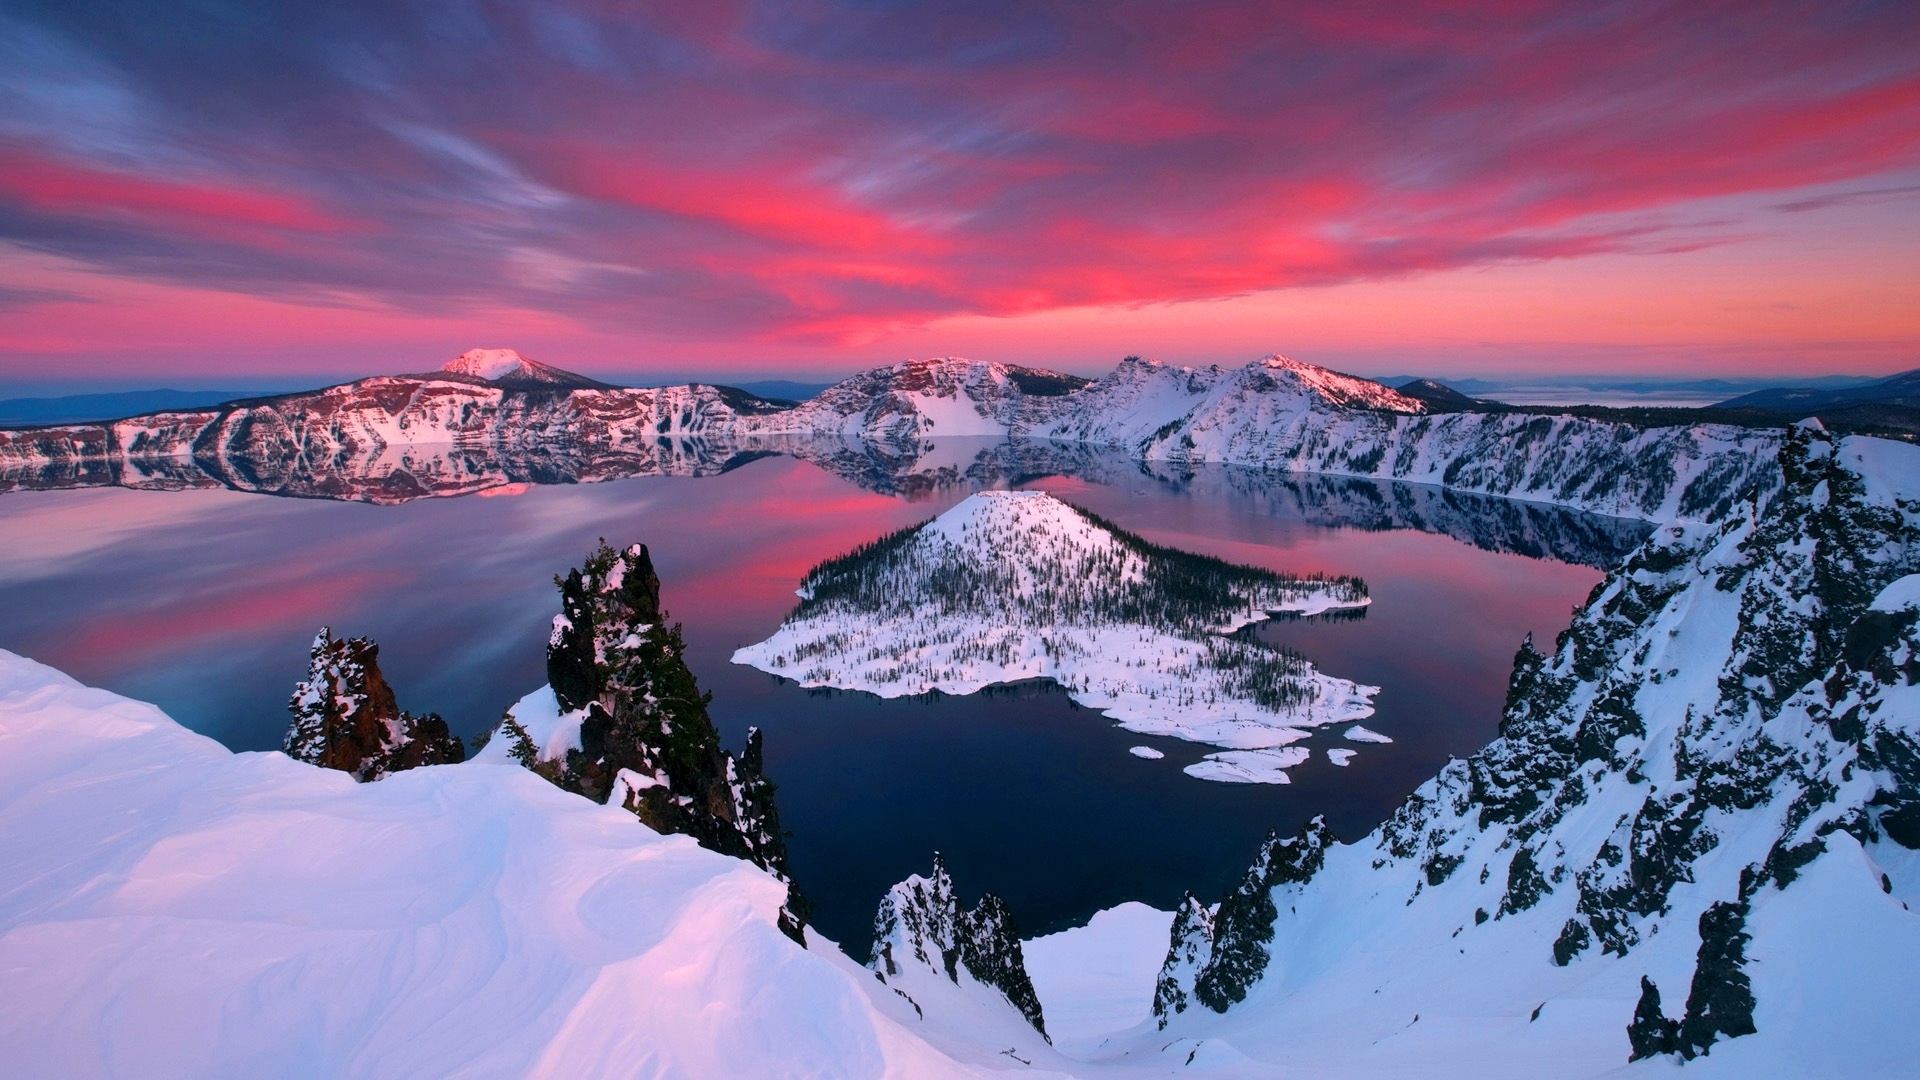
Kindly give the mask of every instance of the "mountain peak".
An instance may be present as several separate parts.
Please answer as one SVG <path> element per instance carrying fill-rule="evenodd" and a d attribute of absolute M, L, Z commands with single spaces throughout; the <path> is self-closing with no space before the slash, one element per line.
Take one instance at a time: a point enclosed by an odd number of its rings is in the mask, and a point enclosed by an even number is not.
<path fill-rule="evenodd" d="M 443 371 L 491 380 L 516 371 L 529 362 L 515 350 L 503 348 L 499 349 L 474 348 L 468 350 L 442 366 Z"/>
<path fill-rule="evenodd" d="M 543 386 L 561 388 L 605 388 L 607 384 L 546 364 L 526 358 L 512 348 L 474 348 L 447 362 L 438 370 L 442 373 L 478 379 L 498 385 L 512 387 Z"/>
<path fill-rule="evenodd" d="M 1428 411 L 1426 402 L 1398 392 L 1375 381 L 1342 373 L 1275 353 L 1256 361 L 1250 368 L 1291 381 L 1335 406 L 1417 414 Z"/>

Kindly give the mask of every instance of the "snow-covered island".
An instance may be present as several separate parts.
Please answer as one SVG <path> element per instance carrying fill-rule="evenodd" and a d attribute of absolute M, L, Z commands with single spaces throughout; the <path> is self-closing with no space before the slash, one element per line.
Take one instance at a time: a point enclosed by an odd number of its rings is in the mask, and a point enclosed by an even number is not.
<path fill-rule="evenodd" d="M 1179 738 L 1222 748 L 1184 771 L 1205 780 L 1286 784 L 1286 768 L 1305 762 L 1308 729 L 1368 718 L 1377 688 L 1326 675 L 1296 653 L 1230 634 L 1276 613 L 1313 614 L 1368 605 L 1366 585 L 1354 578 L 1295 577 L 1154 545 L 1040 490 L 976 493 L 932 521 L 889 535 L 811 570 L 800 587 L 801 603 L 772 637 L 737 651 L 732 659 L 799 682 L 894 697 L 935 691 L 964 695 L 994 684 L 1041 678 L 1057 681 L 1079 704 L 1101 710 L 1130 732 Z"/>

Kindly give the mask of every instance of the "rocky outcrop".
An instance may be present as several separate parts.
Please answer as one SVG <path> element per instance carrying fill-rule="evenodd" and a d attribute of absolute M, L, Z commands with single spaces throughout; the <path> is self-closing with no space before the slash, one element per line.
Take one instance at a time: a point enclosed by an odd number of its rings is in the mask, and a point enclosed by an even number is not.
<path fill-rule="evenodd" d="M 398 709 L 395 694 L 383 677 L 377 662 L 378 646 L 366 637 L 333 639 L 330 628 L 322 627 L 311 646 L 308 678 L 297 686 L 288 707 L 294 718 L 283 740 L 283 751 L 300 761 L 349 773 L 364 783 L 417 766 L 459 763 L 465 759 L 465 747 L 437 714 L 414 715 Z"/>
<path fill-rule="evenodd" d="M 560 760 L 537 760 L 530 750 L 514 755 L 561 787 L 592 799 L 625 807 L 658 832 L 688 834 L 707 848 L 754 862 L 789 884 L 789 901 L 781 913 L 781 927 L 803 945 L 808 906 L 789 876 L 784 832 L 773 801 L 774 785 L 764 776 L 761 734 L 752 730 L 739 758 L 725 751 L 706 709 L 708 701 L 685 662 L 680 627 L 669 624 L 660 604 L 660 584 L 644 544 L 616 550 L 603 543 L 581 567 L 558 579 L 562 610 L 555 619 L 548 647 L 548 680 L 561 709 L 577 720 L 577 745 Z"/>
<path fill-rule="evenodd" d="M 1284 838 L 1270 833 L 1253 864 L 1217 907 L 1212 920 L 1212 941 L 1207 961 L 1200 968 L 1193 982 L 1193 998 L 1219 1013 L 1240 1002 L 1265 970 L 1277 912 L 1276 893 L 1306 885 L 1321 868 L 1332 836 L 1323 817 L 1315 816 L 1298 837 Z"/>
<path fill-rule="evenodd" d="M 1044 1037 L 1046 1033 L 1041 1005 L 1025 966 L 1018 928 L 1002 899 L 988 892 L 971 911 L 961 909 L 943 861 L 936 852 L 931 877 L 912 876 L 890 889 L 876 913 L 872 953 L 868 966 L 883 983 L 911 988 L 916 977 L 930 973 L 960 987 L 963 976 L 996 992 Z M 901 991 L 912 1001 L 910 990 Z"/>
<path fill-rule="evenodd" d="M 1214 937 L 1213 911 L 1197 899 L 1191 892 L 1187 892 L 1176 910 L 1170 927 L 1168 952 L 1156 982 L 1151 1011 L 1163 1029 L 1173 1016 L 1186 1010 L 1192 1002 L 1195 981 L 1211 961 Z"/>

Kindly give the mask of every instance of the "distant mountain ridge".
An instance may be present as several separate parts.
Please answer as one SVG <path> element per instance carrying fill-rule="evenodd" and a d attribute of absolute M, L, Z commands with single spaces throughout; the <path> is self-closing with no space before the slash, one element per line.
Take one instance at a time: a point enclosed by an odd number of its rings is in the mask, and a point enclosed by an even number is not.
<path fill-rule="evenodd" d="M 1732 409 L 1750 408 L 1782 413 L 1804 413 L 1810 415 L 1812 411 L 1862 405 L 1893 405 L 1920 409 L 1920 367 L 1864 385 L 1834 389 L 1805 387 L 1769 389 L 1745 394 L 1718 403 L 1716 407 Z"/>
<path fill-rule="evenodd" d="M 97 422 L 157 411 L 211 407 L 230 401 L 267 395 L 272 391 L 256 390 L 185 390 L 158 388 L 143 390 L 0 399 L 0 427 Z"/>
<path fill-rule="evenodd" d="M 1780 425 L 1755 413 L 1725 413 L 1728 422 L 1688 410 L 1530 410 L 1484 403 L 1442 403 L 1274 354 L 1238 368 L 1177 366 L 1131 356 L 1098 381 L 1017 365 L 952 358 L 909 361 L 860 373 L 795 407 L 732 388 L 697 384 L 641 389 L 568 386 L 582 378 L 503 350 L 462 355 L 449 371 L 368 378 L 320 390 L 98 423 L 0 431 L 0 490 L 110 485 L 148 487 L 224 486 L 271 493 L 394 501 L 497 487 L 504 471 L 541 483 L 567 476 L 712 471 L 801 439 L 848 438 L 901 458 L 944 436 L 1076 444 L 1172 465 L 1212 462 L 1269 470 L 1400 480 L 1651 521 L 1707 518 L 1772 481 Z"/>

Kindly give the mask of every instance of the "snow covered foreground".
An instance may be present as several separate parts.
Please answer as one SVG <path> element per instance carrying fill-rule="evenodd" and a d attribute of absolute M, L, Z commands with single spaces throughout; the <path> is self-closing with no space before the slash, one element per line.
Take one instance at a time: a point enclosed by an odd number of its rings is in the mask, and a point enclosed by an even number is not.
<path fill-rule="evenodd" d="M 774 927 L 785 887 L 751 865 L 648 830 L 630 813 L 575 797 L 522 768 L 479 763 L 408 770 L 370 785 L 272 753 L 236 754 L 177 725 L 156 708 L 82 686 L 52 669 L 0 651 L 0 1008 L 0 1073 L 19 1077 L 850 1076 L 965 1076 L 969 1071 L 910 1032 L 911 1009 L 877 997 L 873 977 L 823 940 L 803 951 Z"/>
<path fill-rule="evenodd" d="M 772 923 L 785 891 L 757 868 L 641 827 L 628 812 L 578 799 L 519 767 L 481 762 L 409 770 L 369 785 L 271 753 L 234 754 L 144 704 L 80 685 L 54 670 L 0 650 L 0 971 L 0 1057 L 7 1075 L 77 1077 L 447 1076 L 926 1077 L 965 1075 L 1257 1077 L 1675 1075 L 1667 1059 L 1625 1065 L 1621 1019 L 1633 996 L 1626 963 L 1555 968 L 1538 961 L 1540 927 L 1510 920 L 1463 944 L 1432 903 L 1401 916 L 1400 875 L 1368 873 L 1366 847 L 1335 848 L 1315 890 L 1296 899 L 1265 991 L 1224 1016 L 1188 1013 L 1174 1030 L 1156 1031 L 1147 1012 L 1151 974 L 1164 947 L 1168 915 L 1134 904 L 1095 916 L 1089 927 L 1027 942 L 1028 960 L 1058 1047 L 1005 1041 L 1020 1025 L 971 1003 L 931 1002 L 925 1020 L 822 938 L 799 950 Z M 1920 961 L 1915 920 L 1858 883 L 1858 856 L 1818 859 L 1795 886 L 1755 910 L 1761 1033 L 1723 1044 L 1677 1072 L 1684 1076 L 1898 1076 L 1920 1051 L 1920 1033 L 1898 1021 Z"/>

